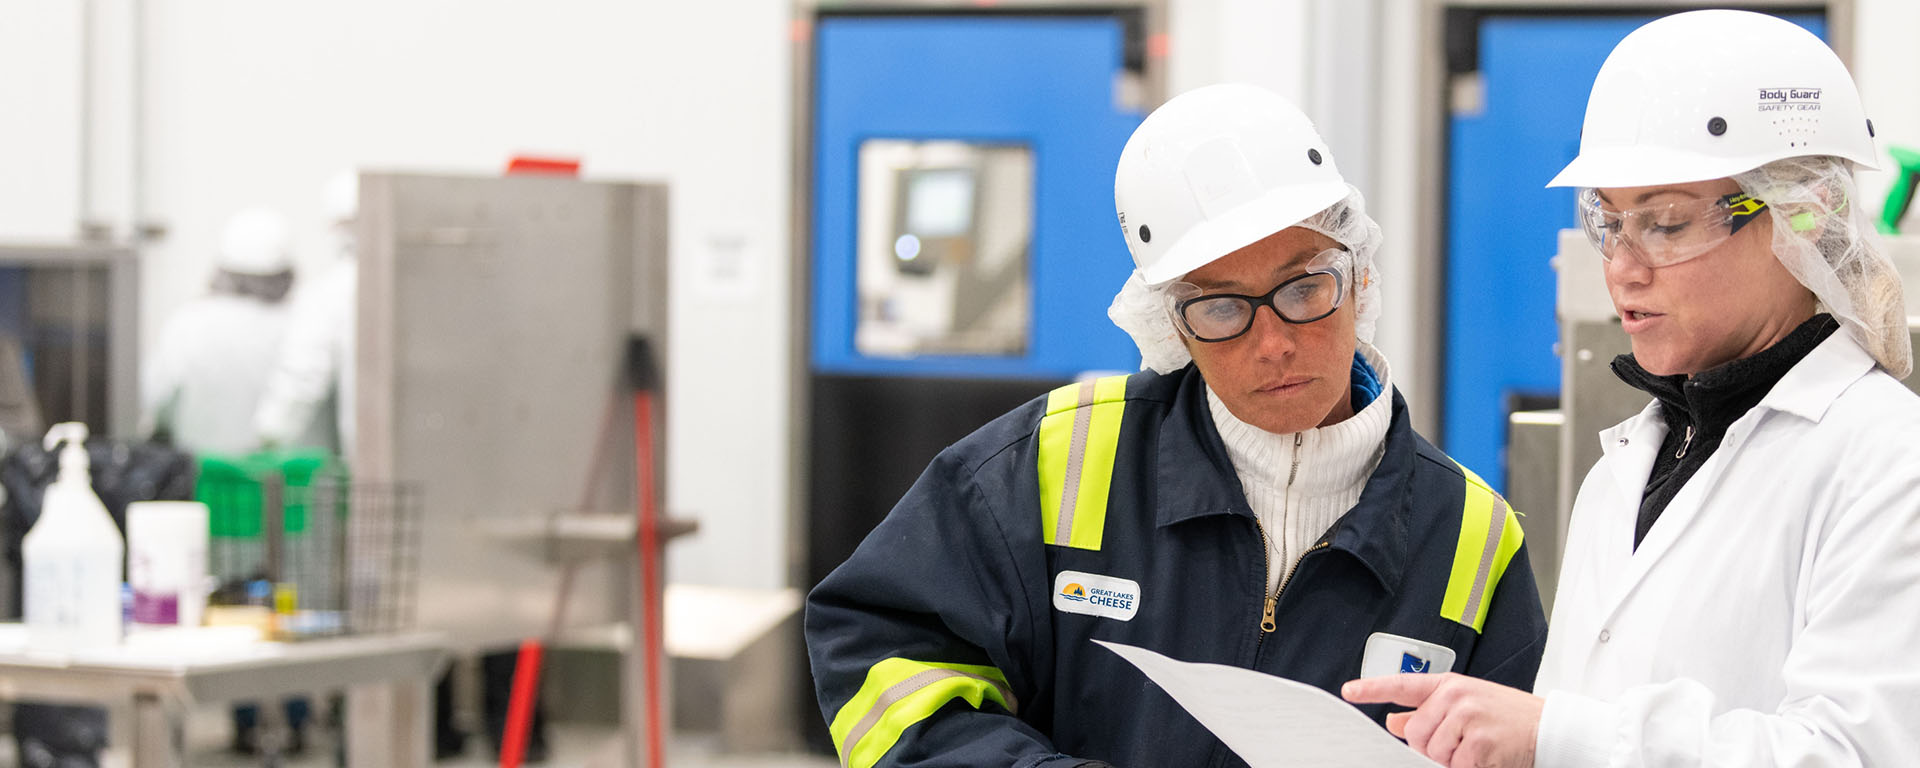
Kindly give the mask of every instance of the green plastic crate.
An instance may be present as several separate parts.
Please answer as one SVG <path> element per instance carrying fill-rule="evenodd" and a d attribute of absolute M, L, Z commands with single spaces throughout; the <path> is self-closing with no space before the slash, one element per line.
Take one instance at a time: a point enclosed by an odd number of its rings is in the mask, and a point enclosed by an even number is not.
<path fill-rule="evenodd" d="M 195 498 L 209 506 L 210 535 L 217 538 L 256 538 L 261 537 L 264 517 L 262 508 L 267 480 L 278 475 L 283 484 L 284 533 L 303 533 L 307 527 L 309 492 L 316 482 L 344 482 L 346 478 L 339 462 L 322 451 L 276 451 L 241 456 L 199 455 Z"/>

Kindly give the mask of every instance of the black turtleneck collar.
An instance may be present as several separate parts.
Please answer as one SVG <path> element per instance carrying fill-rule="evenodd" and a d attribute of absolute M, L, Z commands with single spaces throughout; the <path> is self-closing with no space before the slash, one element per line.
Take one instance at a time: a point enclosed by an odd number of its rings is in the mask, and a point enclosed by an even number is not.
<path fill-rule="evenodd" d="M 1716 450 L 1728 427 L 1760 402 L 1785 374 L 1840 327 L 1831 315 L 1823 313 L 1813 316 L 1776 344 L 1756 354 L 1730 362 L 1689 377 L 1681 374 L 1660 377 L 1645 370 L 1631 354 L 1614 358 L 1611 368 L 1622 381 L 1653 396 L 1661 405 L 1661 415 L 1668 428 L 1642 498 L 1634 543 L 1636 547 L 1673 497 Z"/>

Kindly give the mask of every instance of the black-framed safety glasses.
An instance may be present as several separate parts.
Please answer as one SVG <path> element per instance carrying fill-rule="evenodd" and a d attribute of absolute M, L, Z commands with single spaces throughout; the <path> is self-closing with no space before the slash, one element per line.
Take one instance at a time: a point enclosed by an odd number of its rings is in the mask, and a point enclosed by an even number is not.
<path fill-rule="evenodd" d="M 1246 334 L 1252 327 L 1257 308 L 1267 306 L 1285 323 L 1300 325 L 1321 320 L 1337 311 L 1346 300 L 1352 267 L 1352 256 L 1345 248 L 1333 248 L 1321 252 L 1308 262 L 1304 273 L 1286 279 L 1262 296 L 1220 293 L 1209 294 L 1193 284 L 1182 282 L 1173 283 L 1168 290 L 1173 319 L 1183 334 L 1201 342 L 1225 342 Z"/>

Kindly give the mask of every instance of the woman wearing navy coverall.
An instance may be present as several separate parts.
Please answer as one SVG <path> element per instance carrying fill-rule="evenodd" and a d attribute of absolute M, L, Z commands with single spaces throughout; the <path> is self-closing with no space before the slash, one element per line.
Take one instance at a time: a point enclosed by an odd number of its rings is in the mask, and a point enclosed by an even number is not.
<path fill-rule="evenodd" d="M 1012 411 L 944 451 L 860 548 L 809 595 L 805 626 L 817 693 L 844 766 L 1220 766 L 1245 764 L 1136 670 L 1091 639 L 1137 644 L 1185 660 L 1236 665 L 1303 681 L 1330 691 L 1364 669 L 1453 671 L 1516 686 L 1532 684 L 1546 628 L 1516 517 L 1484 484 L 1413 432 L 1384 357 L 1368 343 L 1381 301 L 1373 260 L 1381 235 L 1308 119 L 1284 99 L 1251 86 L 1222 85 L 1179 95 L 1149 116 L 1130 139 L 1116 173 L 1116 203 L 1135 271 L 1109 313 L 1139 343 L 1149 372 L 1070 385 Z"/>

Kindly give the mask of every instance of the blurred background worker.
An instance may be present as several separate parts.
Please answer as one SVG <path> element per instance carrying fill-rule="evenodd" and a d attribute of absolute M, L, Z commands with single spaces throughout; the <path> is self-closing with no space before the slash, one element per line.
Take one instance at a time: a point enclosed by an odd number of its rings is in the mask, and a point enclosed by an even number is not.
<path fill-rule="evenodd" d="M 216 259 L 216 271 L 208 294 L 181 307 L 167 320 L 143 382 L 143 436 L 164 439 L 192 453 L 241 454 L 256 446 L 252 417 L 254 405 L 259 402 L 268 375 L 279 356 L 288 321 L 287 298 L 294 282 L 287 221 L 280 213 L 262 208 L 250 208 L 235 214 L 227 224 Z"/>
<path fill-rule="evenodd" d="M 248 208 L 234 215 L 226 226 L 216 263 L 217 271 L 208 295 L 184 306 L 168 319 L 144 387 L 143 434 L 198 455 L 240 456 L 259 447 L 252 418 L 287 338 L 290 316 L 288 298 L 294 283 L 288 222 L 282 214 L 265 208 Z M 234 708 L 234 750 L 249 753 L 257 750 L 257 710 L 249 705 Z M 293 752 L 304 748 L 304 726 L 311 708 L 303 698 L 287 699 L 286 714 Z M 290 445 L 314 445 L 322 442 L 310 425 L 304 425 L 286 441 Z"/>
<path fill-rule="evenodd" d="M 284 343 L 266 381 L 252 419 L 260 444 L 275 448 L 319 448 L 349 460 L 352 446 L 354 318 L 358 269 L 353 228 L 358 210 L 358 178 L 352 171 L 343 171 L 330 178 L 324 193 L 333 263 L 315 279 L 307 282 L 291 302 Z"/>

